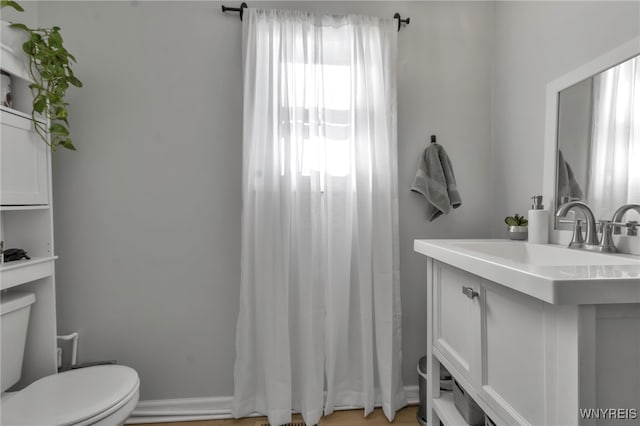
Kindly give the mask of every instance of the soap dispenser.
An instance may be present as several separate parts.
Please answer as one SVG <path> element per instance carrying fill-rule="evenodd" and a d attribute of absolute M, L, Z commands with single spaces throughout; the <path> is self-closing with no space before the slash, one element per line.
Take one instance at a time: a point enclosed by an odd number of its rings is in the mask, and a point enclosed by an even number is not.
<path fill-rule="evenodd" d="M 531 208 L 528 212 L 528 226 L 529 230 L 528 235 L 528 242 L 540 244 L 548 244 L 549 224 L 549 220 L 548 211 L 544 210 L 544 207 L 542 203 L 543 195 L 536 195 L 532 197 L 533 203 Z"/>

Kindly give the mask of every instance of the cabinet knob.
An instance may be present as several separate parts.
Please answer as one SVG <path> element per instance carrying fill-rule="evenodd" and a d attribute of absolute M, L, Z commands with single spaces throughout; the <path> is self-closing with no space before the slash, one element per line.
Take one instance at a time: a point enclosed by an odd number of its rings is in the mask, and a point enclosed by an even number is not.
<path fill-rule="evenodd" d="M 463 286 L 462 289 L 462 293 L 466 295 L 468 298 L 473 299 L 479 296 L 479 293 L 475 291 L 474 291 L 472 287 Z"/>

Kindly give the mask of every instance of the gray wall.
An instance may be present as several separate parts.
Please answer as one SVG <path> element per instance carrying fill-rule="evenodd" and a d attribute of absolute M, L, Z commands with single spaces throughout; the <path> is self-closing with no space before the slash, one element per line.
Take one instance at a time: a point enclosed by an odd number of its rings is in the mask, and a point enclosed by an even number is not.
<path fill-rule="evenodd" d="M 141 399 L 231 395 L 240 264 L 241 97 L 240 62 L 241 32 L 237 21 L 220 15 L 217 3 L 83 2 L 57 3 L 42 2 L 39 9 L 41 22 L 60 25 L 69 48 L 78 60 L 77 73 L 85 88 L 73 90 L 70 99 L 71 132 L 79 152 L 56 152 L 54 156 L 54 208 L 57 269 L 58 330 L 62 333 L 80 331 L 80 361 L 115 359 L 136 369 L 141 377 Z"/>
<path fill-rule="evenodd" d="M 618 2 L 613 1 L 599 2 L 509 2 L 497 1 L 495 5 L 495 29 L 494 36 L 495 62 L 493 76 L 493 145 L 492 150 L 493 186 L 493 210 L 492 229 L 495 236 L 504 236 L 503 217 L 516 211 L 524 214 L 530 207 L 530 196 L 542 193 L 542 168 L 544 143 L 546 86 L 551 81 L 640 34 L 640 1 Z"/>
<path fill-rule="evenodd" d="M 80 361 L 114 358 L 137 369 L 142 379 L 142 400 L 232 395 L 235 332 L 240 268 L 241 146 L 241 25 L 237 17 L 221 14 L 219 2 L 46 2 L 39 4 L 39 18 L 43 24 L 60 25 L 69 48 L 78 58 L 77 73 L 86 86 L 70 93 L 71 130 L 78 152 L 57 152 L 54 156 L 54 204 L 57 263 L 58 327 L 61 333 L 77 330 L 81 333 Z M 351 12 L 391 17 L 395 11 L 411 18 L 411 25 L 399 34 L 398 77 L 400 218 L 404 372 L 405 384 L 416 384 L 415 362 L 425 351 L 426 321 L 425 260 L 412 252 L 413 238 L 482 237 L 489 236 L 491 203 L 490 114 L 493 4 L 485 2 L 317 2 L 260 3 L 262 7 L 284 6 L 330 13 Z M 449 216 L 428 224 L 424 218 L 423 201 L 408 190 L 420 155 L 432 133 L 437 135 L 452 157 L 464 205 Z"/>

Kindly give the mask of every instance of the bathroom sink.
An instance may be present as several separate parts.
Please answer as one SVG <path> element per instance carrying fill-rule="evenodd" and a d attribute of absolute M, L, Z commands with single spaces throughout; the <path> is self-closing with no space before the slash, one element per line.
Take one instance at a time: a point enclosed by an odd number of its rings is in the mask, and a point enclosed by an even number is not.
<path fill-rule="evenodd" d="M 620 254 L 608 254 L 572 249 L 563 246 L 551 244 L 531 244 L 526 242 L 496 239 L 460 240 L 452 239 L 444 240 L 415 240 L 414 250 L 431 258 L 547 302 L 557 304 L 640 303 L 640 256 Z"/>
<path fill-rule="evenodd" d="M 530 244 L 518 241 L 495 240 L 487 241 L 460 241 L 452 240 L 449 245 L 481 255 L 493 256 L 524 264 L 546 266 L 559 266 L 572 265 L 577 266 L 600 265 L 640 265 L 640 260 L 618 255 L 606 254 L 566 248 L 561 246 L 548 244 Z"/>

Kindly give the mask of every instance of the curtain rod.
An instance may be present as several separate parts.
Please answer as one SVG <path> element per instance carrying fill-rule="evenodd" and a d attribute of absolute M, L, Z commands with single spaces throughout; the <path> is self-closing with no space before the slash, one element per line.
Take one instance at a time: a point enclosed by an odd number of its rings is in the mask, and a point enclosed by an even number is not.
<path fill-rule="evenodd" d="M 238 7 L 228 7 L 222 4 L 221 8 L 223 13 L 230 12 L 239 13 L 240 20 L 242 21 L 243 17 L 244 9 L 249 6 L 244 2 Z M 410 17 L 406 18 L 407 19 L 402 19 L 400 13 L 395 13 L 393 18 L 398 20 L 398 32 L 400 31 L 402 24 L 408 25 L 410 22 Z"/>

